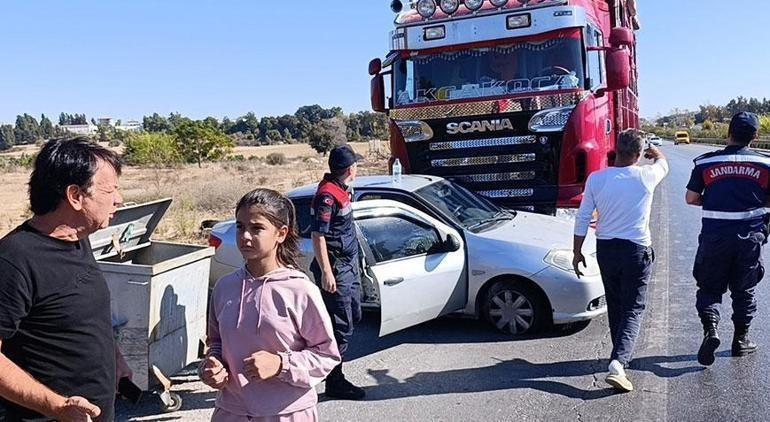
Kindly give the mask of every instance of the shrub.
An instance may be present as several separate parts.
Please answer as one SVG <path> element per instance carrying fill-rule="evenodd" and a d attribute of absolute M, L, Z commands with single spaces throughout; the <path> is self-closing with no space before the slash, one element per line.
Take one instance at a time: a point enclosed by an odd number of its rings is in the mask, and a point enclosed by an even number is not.
<path fill-rule="evenodd" d="M 266 158 L 266 163 L 270 165 L 283 165 L 287 163 L 287 161 L 286 156 L 282 153 L 281 153 L 274 152 L 269 154 Z"/>
<path fill-rule="evenodd" d="M 765 136 L 770 136 L 770 114 L 760 116 L 760 127 L 759 134 Z"/>
<path fill-rule="evenodd" d="M 171 167 L 180 163 L 181 158 L 177 150 L 176 141 L 174 136 L 163 133 L 142 133 L 130 136 L 125 142 L 125 149 L 123 155 L 123 159 L 127 164 L 132 165 L 159 168 Z"/>

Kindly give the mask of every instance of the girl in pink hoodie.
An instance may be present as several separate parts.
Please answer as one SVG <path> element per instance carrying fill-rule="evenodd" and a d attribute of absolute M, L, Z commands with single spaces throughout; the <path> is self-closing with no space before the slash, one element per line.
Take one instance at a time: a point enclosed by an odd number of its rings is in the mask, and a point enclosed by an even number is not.
<path fill-rule="evenodd" d="M 256 189 L 242 197 L 236 208 L 237 245 L 247 263 L 244 267 L 218 280 L 213 291 L 209 318 L 208 353 L 198 370 L 202 381 L 218 391 L 212 422 L 266 421 L 314 421 L 318 419 L 316 410 L 317 396 L 314 388 L 341 361 L 329 318 L 318 289 L 298 268 L 297 259 L 299 252 L 294 207 L 287 198 L 272 190 Z"/>

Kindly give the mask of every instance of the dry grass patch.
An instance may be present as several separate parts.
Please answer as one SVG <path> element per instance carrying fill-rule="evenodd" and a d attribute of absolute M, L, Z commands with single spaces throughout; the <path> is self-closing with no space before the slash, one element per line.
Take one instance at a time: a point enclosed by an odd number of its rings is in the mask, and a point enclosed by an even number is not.
<path fill-rule="evenodd" d="M 203 220 L 219 220 L 232 218 L 236 202 L 245 193 L 258 187 L 265 187 L 284 192 L 306 184 L 319 182 L 327 167 L 327 159 L 318 154 L 299 156 L 285 152 L 286 160 L 284 164 L 270 165 L 261 159 L 207 163 L 201 169 L 194 165 L 188 165 L 167 169 L 154 169 L 126 167 L 120 180 L 122 194 L 126 202 L 142 203 L 168 197 L 173 199 L 172 204 L 153 235 L 153 239 L 190 243 L 205 244 L 207 240 L 199 228 Z M 0 209 L 0 237 L 29 217 L 26 187 L 30 170 L 16 170 L 0 174 L 5 189 L 0 192 L 0 203 L 5 204 Z M 376 155 L 371 155 L 360 165 L 359 175 L 382 174 L 386 171 L 386 159 Z M 275 152 L 274 148 L 263 156 Z M 259 150 L 267 147 L 251 148 Z"/>

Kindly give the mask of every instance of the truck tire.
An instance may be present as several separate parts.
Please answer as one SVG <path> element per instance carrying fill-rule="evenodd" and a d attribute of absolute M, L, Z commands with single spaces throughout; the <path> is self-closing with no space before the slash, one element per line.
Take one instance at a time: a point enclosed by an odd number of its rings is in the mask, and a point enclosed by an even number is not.
<path fill-rule="evenodd" d="M 504 333 L 515 336 L 532 334 L 540 332 L 550 326 L 552 317 L 549 313 L 549 307 L 541 292 L 524 282 L 510 280 L 495 282 L 487 292 L 481 307 L 482 317 L 498 330 Z"/>

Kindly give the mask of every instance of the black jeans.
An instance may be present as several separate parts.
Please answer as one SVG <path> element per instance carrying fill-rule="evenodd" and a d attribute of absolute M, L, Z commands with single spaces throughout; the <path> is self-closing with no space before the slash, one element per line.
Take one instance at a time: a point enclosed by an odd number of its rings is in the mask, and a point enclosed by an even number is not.
<path fill-rule="evenodd" d="M 634 346 L 640 331 L 643 314 L 646 307 L 647 288 L 652 274 L 652 264 L 654 260 L 654 250 L 650 247 L 646 247 L 624 239 L 612 239 L 608 240 L 597 240 L 597 258 L 605 290 L 611 339 L 613 345 L 611 360 L 617 360 L 626 367 L 631 360 Z"/>
<path fill-rule="evenodd" d="M 755 289 L 765 273 L 761 258 L 761 248 L 766 236 L 760 232 L 753 232 L 742 236 L 735 234 L 701 234 L 693 270 L 693 275 L 697 282 L 696 307 L 700 317 L 708 316 L 719 321 L 719 306 L 729 286 L 732 298 L 733 314 L 732 318 L 735 325 L 749 327 L 757 308 Z"/>

